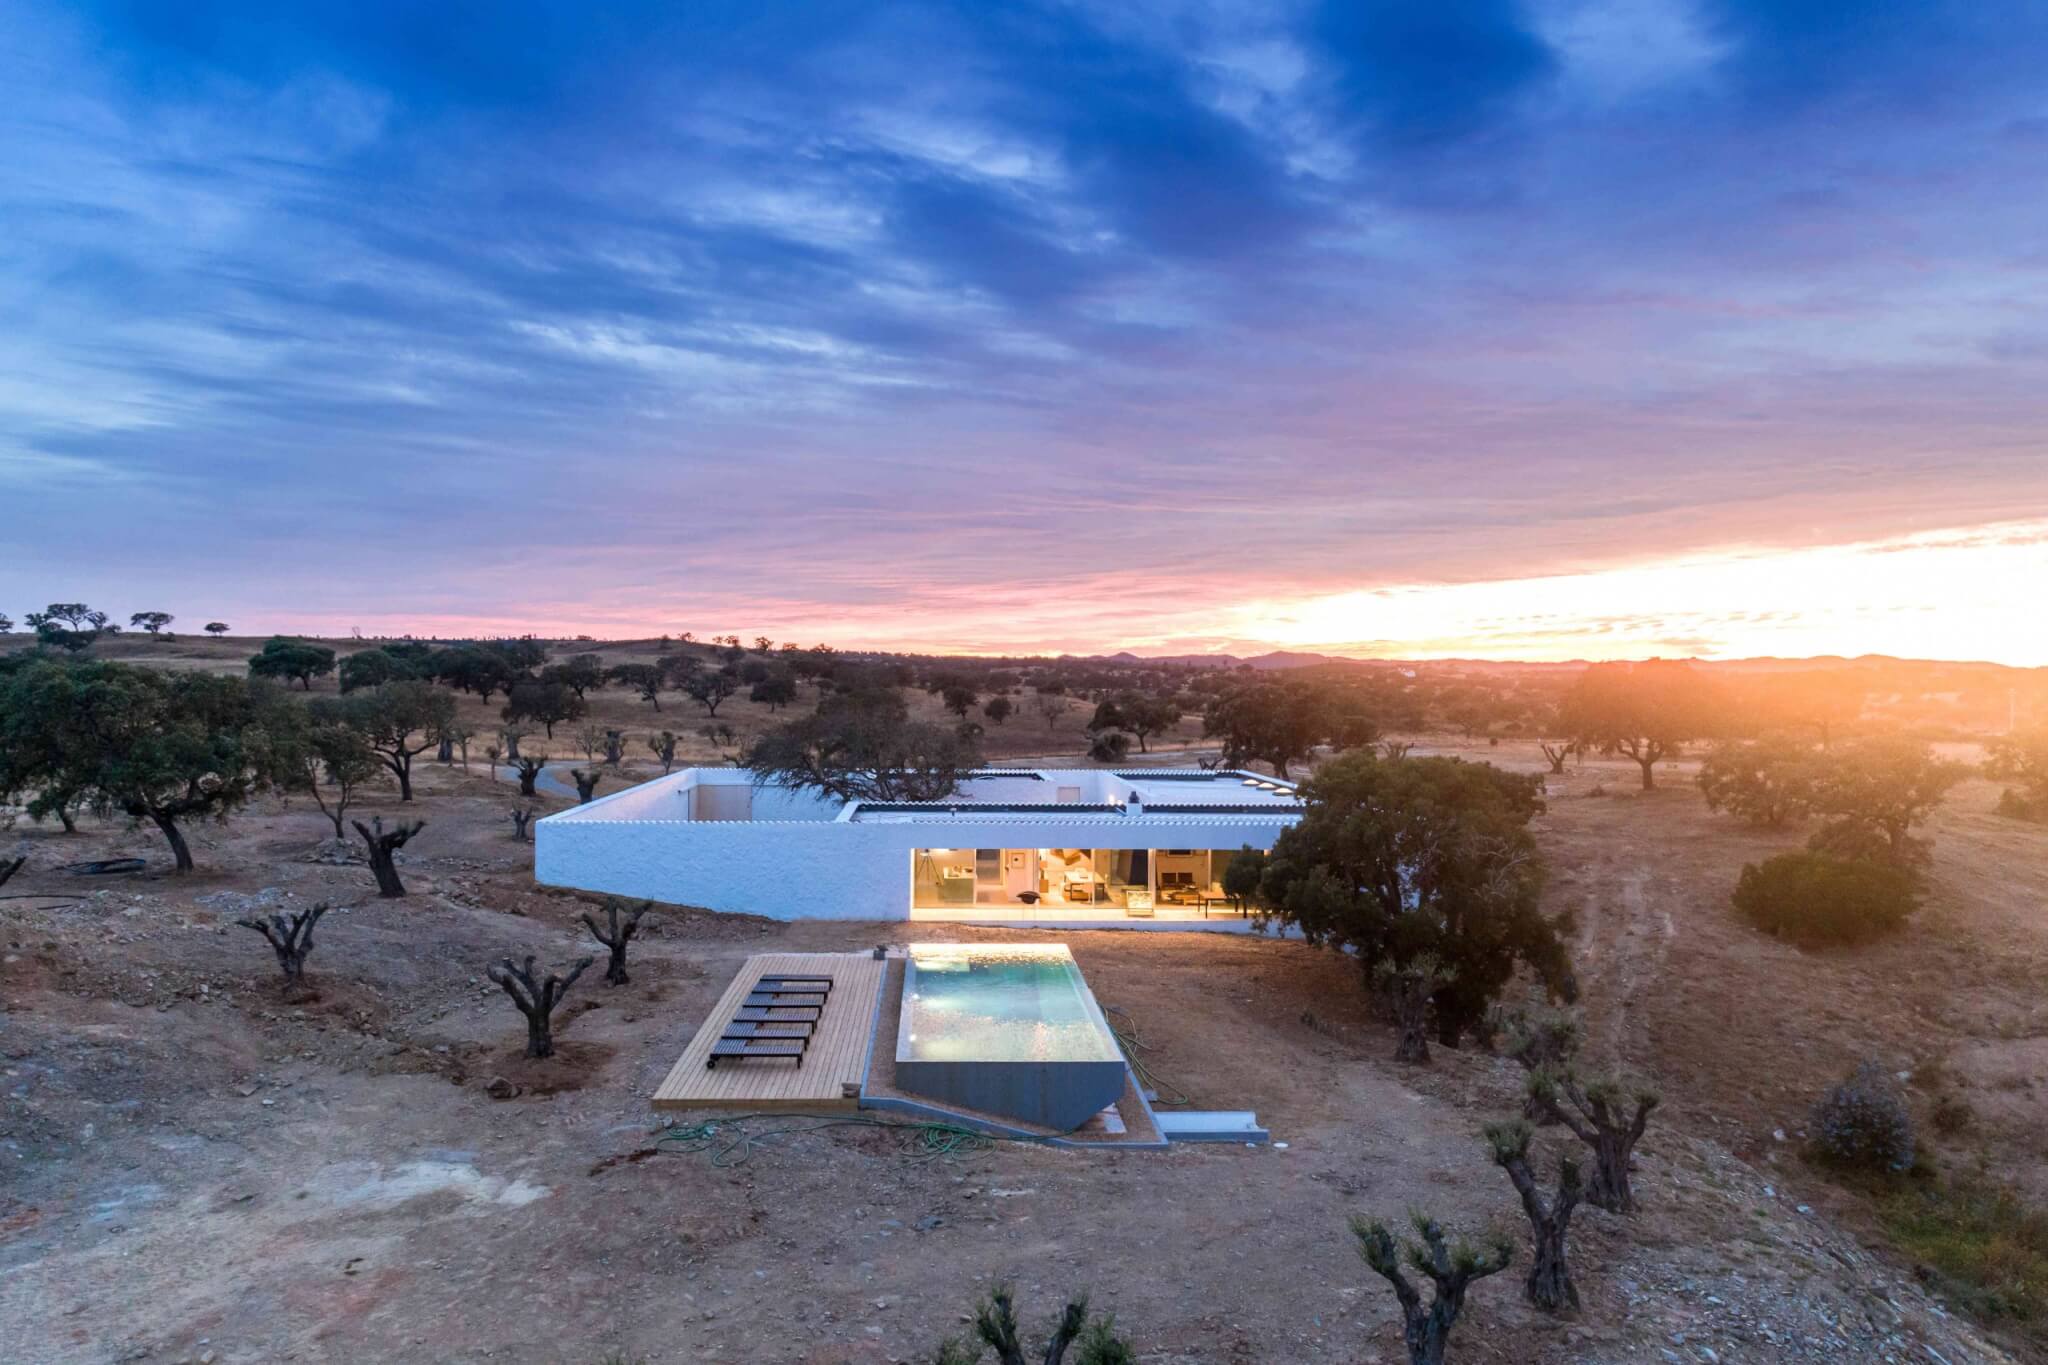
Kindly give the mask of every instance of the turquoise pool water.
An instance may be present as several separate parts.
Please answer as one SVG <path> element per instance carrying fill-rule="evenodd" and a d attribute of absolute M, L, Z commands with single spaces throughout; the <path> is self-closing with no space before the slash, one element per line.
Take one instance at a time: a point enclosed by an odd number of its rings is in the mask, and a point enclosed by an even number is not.
<path fill-rule="evenodd" d="M 905 978 L 898 1060 L 1004 1062 L 1121 1061 L 1121 1052 L 1069 951 L 1063 945 L 1023 946 L 911 945 Z"/>

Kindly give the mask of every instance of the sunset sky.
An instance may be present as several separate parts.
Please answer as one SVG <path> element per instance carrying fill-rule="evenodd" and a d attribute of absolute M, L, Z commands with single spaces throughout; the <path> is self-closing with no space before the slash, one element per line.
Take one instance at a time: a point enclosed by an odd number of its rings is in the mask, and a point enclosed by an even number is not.
<path fill-rule="evenodd" d="M 1472 0 L 1468 3 L 515 5 L 16 4 L 0 14 L 0 601 L 14 618 L 58 597 L 259 631 L 737 633 L 859 646 L 983 652 L 1265 650 L 1532 658 L 1869 652 L 2048 663 L 2048 5 L 1987 0 L 1876 5 L 1784 0 Z"/>

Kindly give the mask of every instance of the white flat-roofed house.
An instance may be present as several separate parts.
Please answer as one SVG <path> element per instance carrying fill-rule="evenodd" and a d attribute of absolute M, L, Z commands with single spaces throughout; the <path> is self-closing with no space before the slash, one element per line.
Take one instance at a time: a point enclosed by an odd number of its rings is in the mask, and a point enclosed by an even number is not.
<path fill-rule="evenodd" d="M 850 801 L 758 782 L 747 769 L 693 767 L 546 818 L 535 824 L 536 874 L 542 883 L 784 919 L 936 920 L 1073 925 L 1131 922 L 1194 922 L 1233 915 L 1221 886 L 1226 862 L 1241 847 L 1269 850 L 1280 832 L 1298 820 L 1303 806 L 1290 783 L 1248 772 L 1195 770 L 991 769 L 975 772 L 950 798 L 936 802 Z"/>

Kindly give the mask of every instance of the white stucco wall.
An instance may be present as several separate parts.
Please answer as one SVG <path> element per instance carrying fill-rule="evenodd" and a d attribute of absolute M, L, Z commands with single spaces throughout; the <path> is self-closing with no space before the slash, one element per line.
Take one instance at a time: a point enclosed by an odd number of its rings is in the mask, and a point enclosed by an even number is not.
<path fill-rule="evenodd" d="M 654 817 L 688 807 L 681 792 L 708 771 L 721 783 L 747 777 L 731 770 L 699 770 L 658 780 L 547 818 L 535 824 L 535 877 L 542 883 L 784 919 L 904 920 L 910 917 L 913 850 L 924 847 L 981 848 L 1043 847 L 1269 849 L 1287 820 L 1269 816 L 1133 816 L 1118 814 L 1051 813 L 875 823 L 822 817 L 813 799 L 760 790 L 753 821 L 698 821 Z M 762 818 L 764 811 L 777 811 L 783 818 Z"/>

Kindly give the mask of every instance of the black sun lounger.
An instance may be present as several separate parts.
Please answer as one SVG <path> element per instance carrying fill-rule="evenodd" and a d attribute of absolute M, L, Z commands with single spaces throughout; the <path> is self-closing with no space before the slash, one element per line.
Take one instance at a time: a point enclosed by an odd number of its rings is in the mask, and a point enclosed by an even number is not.
<path fill-rule="evenodd" d="M 772 974 L 761 977 L 753 989 L 758 990 L 775 990 L 821 993 L 830 992 L 832 981 L 831 977 L 804 975 L 778 975 Z"/>
<path fill-rule="evenodd" d="M 726 1025 L 722 1036 L 723 1040 L 758 1038 L 808 1039 L 814 1034 L 816 1024 L 806 1021 L 770 1021 L 764 1022 L 737 1020 Z"/>
<path fill-rule="evenodd" d="M 758 993 L 749 994 L 744 1003 L 749 1008 L 796 1007 L 822 1007 L 828 1000 L 823 993 Z"/>
<path fill-rule="evenodd" d="M 808 1039 L 792 1040 L 724 1039 L 714 1045 L 706 1063 L 707 1069 L 715 1069 L 720 1059 L 743 1059 L 753 1057 L 792 1057 L 800 1069 Z"/>
<path fill-rule="evenodd" d="M 822 1010 L 818 1007 L 799 1007 L 774 1005 L 765 1007 L 741 1007 L 734 1015 L 734 1022 L 816 1022 L 820 1019 Z"/>

